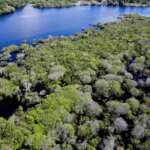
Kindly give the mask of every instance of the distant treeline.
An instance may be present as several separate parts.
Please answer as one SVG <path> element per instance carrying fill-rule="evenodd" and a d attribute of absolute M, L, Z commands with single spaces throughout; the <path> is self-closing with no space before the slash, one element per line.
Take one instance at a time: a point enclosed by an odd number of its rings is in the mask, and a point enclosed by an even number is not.
<path fill-rule="evenodd" d="M 0 0 L 0 16 L 1 14 L 5 14 L 9 13 L 14 12 L 16 8 L 19 8 L 23 6 L 28 3 L 33 3 L 35 7 L 59 7 L 68 6 L 73 4 L 79 1 L 80 0 Z M 150 4 L 150 0 L 81 0 L 81 2 L 90 2 L 96 4 L 96 2 L 100 2 L 101 4 L 101 2 L 107 5 L 124 5 L 132 3 L 135 4 L 148 5 Z"/>
<path fill-rule="evenodd" d="M 139 4 L 146 4 L 150 3 L 150 0 L 102 0 L 100 1 L 105 1 L 109 4 L 115 4 L 124 5 L 128 3 Z"/>

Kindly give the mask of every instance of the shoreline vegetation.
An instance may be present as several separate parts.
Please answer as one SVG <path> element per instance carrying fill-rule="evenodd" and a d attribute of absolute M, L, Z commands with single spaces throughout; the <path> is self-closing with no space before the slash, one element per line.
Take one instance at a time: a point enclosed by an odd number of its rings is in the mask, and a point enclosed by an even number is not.
<path fill-rule="evenodd" d="M 5 150 L 99 150 L 149 150 L 150 146 L 149 135 L 150 137 L 150 125 L 149 121 L 150 115 L 150 59 L 150 17 L 144 17 L 136 15 L 129 15 L 119 22 L 110 23 L 103 25 L 98 25 L 91 29 L 70 38 L 66 37 L 59 39 L 48 39 L 32 45 L 25 43 L 20 46 L 12 45 L 3 49 L 3 53 L 0 54 L 0 149 Z"/>
<path fill-rule="evenodd" d="M 21 1 L 15 0 L 11 0 L 13 1 L 7 0 L 0 0 L 0 15 L 3 15 L 8 14 L 13 12 L 18 8 L 24 7 L 27 3 L 30 3 L 34 6 L 32 7 L 41 8 L 61 8 L 65 7 L 82 6 L 89 6 L 87 5 L 94 6 L 102 6 L 100 5 L 109 6 L 125 6 L 142 7 L 148 7 L 150 6 L 150 2 L 148 2 L 145 0 L 141 0 L 137 2 L 132 2 L 132 0 L 131 1 L 131 2 L 123 0 L 104 0 L 100 1 L 92 0 L 80 0 L 82 1 L 74 0 L 47 0 L 49 1 L 41 0 L 19 0 Z"/>
<path fill-rule="evenodd" d="M 15 12 L 17 10 L 15 9 L 21 8 L 25 6 L 27 2 L 27 0 L 0 0 L 0 15 L 3 15 Z"/>
<path fill-rule="evenodd" d="M 44 3 L 43 6 L 41 2 L 41 4 L 39 3 L 40 4 L 36 3 L 34 5 L 34 1 L 33 3 L 33 7 L 40 8 L 60 8 L 67 7 L 82 6 L 120 6 L 127 7 L 125 6 L 138 7 L 148 7 L 150 6 L 150 2 L 149 4 L 147 3 L 148 4 L 134 3 L 128 3 L 120 4 L 117 2 L 109 2 L 105 1 L 101 2 L 95 1 L 77 1 L 77 2 L 65 4 L 49 4 L 45 5 Z"/>

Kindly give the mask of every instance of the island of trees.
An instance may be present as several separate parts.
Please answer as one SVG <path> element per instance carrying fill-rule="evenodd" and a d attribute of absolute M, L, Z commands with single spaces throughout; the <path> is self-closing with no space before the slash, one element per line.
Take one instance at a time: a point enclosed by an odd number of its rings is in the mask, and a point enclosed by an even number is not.
<path fill-rule="evenodd" d="M 125 17 L 122 21 L 97 26 L 82 33 L 69 37 L 64 37 L 53 39 L 41 40 L 37 43 L 30 45 L 24 43 L 20 46 L 12 45 L 3 49 L 3 53 L 0 54 L 0 149 L 3 150 L 149 150 L 150 148 L 150 51 L 150 18 L 146 17 L 134 16 L 130 15 Z"/>
<path fill-rule="evenodd" d="M 123 6 L 127 5 L 140 6 L 150 6 L 150 0 L 0 0 L 0 15 L 10 13 L 15 11 L 15 9 L 25 6 L 28 3 L 32 3 L 34 7 L 42 8 L 49 7 L 68 7 L 78 5 L 111 5 L 113 6 L 118 5 Z"/>

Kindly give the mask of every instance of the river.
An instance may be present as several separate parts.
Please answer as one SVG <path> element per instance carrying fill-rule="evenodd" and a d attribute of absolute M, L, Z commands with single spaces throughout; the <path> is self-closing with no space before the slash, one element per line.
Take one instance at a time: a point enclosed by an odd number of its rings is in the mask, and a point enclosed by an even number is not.
<path fill-rule="evenodd" d="M 13 44 L 19 44 L 25 41 L 32 42 L 39 39 L 46 38 L 50 36 L 58 36 L 62 35 L 66 36 L 76 34 L 74 33 L 80 32 L 84 29 L 86 29 L 95 24 L 99 23 L 103 23 L 115 21 L 117 20 L 118 16 L 131 13 L 136 13 L 140 15 L 146 16 L 150 16 L 150 7 L 121 7 L 117 6 L 113 7 L 107 6 L 79 6 L 67 8 L 48 8 L 42 9 L 34 8 L 29 4 L 23 8 L 17 10 L 15 13 L 7 15 L 0 16 L 0 48 Z"/>

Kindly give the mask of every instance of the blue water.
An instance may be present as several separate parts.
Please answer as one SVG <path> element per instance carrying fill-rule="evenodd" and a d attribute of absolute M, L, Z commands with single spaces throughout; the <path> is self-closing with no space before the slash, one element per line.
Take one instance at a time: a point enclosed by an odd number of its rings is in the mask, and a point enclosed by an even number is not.
<path fill-rule="evenodd" d="M 3 16 L 0 16 L 0 48 L 7 46 L 11 44 L 19 44 L 24 41 L 33 42 L 31 41 L 37 40 L 42 38 L 46 38 L 51 35 L 54 36 L 67 35 L 71 35 L 81 31 L 97 23 L 103 23 L 107 22 L 116 21 L 118 16 L 125 14 L 134 13 L 136 13 L 145 16 L 150 16 L 150 7 L 145 8 L 143 7 L 118 7 L 96 6 L 80 6 L 68 8 L 60 8 L 62 9 L 55 8 L 47 9 L 43 9 L 33 8 L 30 4 L 25 7 L 21 9 L 18 9 L 15 13 Z"/>

